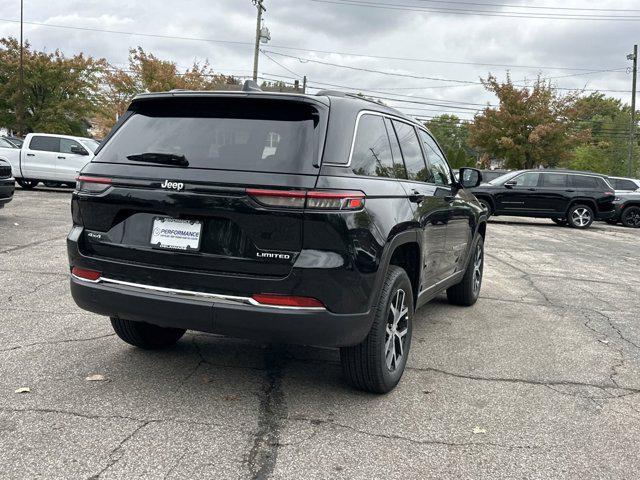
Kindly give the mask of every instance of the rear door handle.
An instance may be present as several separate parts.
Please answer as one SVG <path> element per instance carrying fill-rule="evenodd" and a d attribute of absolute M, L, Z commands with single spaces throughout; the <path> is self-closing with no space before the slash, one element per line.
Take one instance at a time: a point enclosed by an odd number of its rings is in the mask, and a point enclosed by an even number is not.
<path fill-rule="evenodd" d="M 536 191 L 536 189 L 534 188 L 528 188 L 529 191 Z"/>
<path fill-rule="evenodd" d="M 568 189 L 564 191 L 568 192 L 575 192 L 575 190 L 573 189 Z"/>
<path fill-rule="evenodd" d="M 32 153 L 28 153 L 25 155 L 30 156 L 34 156 L 36 155 Z"/>
<path fill-rule="evenodd" d="M 60 159 L 64 159 L 67 157 L 63 156 L 59 156 L 56 158 Z"/>

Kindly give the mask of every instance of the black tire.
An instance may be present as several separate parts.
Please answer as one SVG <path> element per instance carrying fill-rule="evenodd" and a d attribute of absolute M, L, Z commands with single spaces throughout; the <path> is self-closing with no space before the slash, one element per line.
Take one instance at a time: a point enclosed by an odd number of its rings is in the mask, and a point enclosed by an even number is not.
<path fill-rule="evenodd" d="M 607 221 L 605 222 L 611 225 L 617 225 L 617 224 L 619 220 L 615 219 L 608 219 L 604 221 Z"/>
<path fill-rule="evenodd" d="M 567 221 L 566 219 L 556 218 L 551 218 L 552 221 L 558 225 L 564 226 L 567 225 Z"/>
<path fill-rule="evenodd" d="M 146 323 L 111 317 L 111 322 L 115 333 L 124 341 L 139 348 L 152 350 L 165 348 L 174 345 L 183 336 L 186 331 L 185 329 L 171 328 L 162 327 Z"/>
<path fill-rule="evenodd" d="M 493 209 L 490 202 L 488 200 L 481 198 L 478 199 L 479 202 L 487 212 L 487 217 L 490 217 L 493 213 Z"/>
<path fill-rule="evenodd" d="M 390 265 L 386 274 L 380 297 L 375 310 L 375 316 L 370 332 L 360 344 L 340 349 L 341 362 L 344 375 L 351 385 L 358 389 L 374 393 L 386 393 L 392 390 L 399 382 L 404 371 L 410 348 L 412 331 L 412 320 L 414 309 L 412 286 L 405 270 L 397 266 Z M 402 295 L 400 313 L 407 309 L 404 315 L 393 316 L 392 302 L 397 302 Z M 398 350 L 402 351 L 400 357 L 396 354 Z"/>
<path fill-rule="evenodd" d="M 16 179 L 16 181 L 22 188 L 26 190 L 30 190 L 34 188 L 38 185 L 39 181 L 38 180 L 34 180 L 19 178 L 21 179 Z"/>
<path fill-rule="evenodd" d="M 594 218 L 594 213 L 591 207 L 587 205 L 583 204 L 575 204 L 570 207 L 567 213 L 567 221 L 569 226 L 573 228 L 581 229 L 585 229 L 591 226 L 593 222 Z"/>
<path fill-rule="evenodd" d="M 51 188 L 60 188 L 61 186 L 62 185 L 58 182 L 50 181 L 43 181 L 43 183 L 46 187 Z"/>
<path fill-rule="evenodd" d="M 622 224 L 626 227 L 633 228 L 640 228 L 640 207 L 636 206 L 629 206 L 624 209 L 621 215 L 621 220 Z"/>
<path fill-rule="evenodd" d="M 473 246 L 472 254 L 461 282 L 447 289 L 447 298 L 451 304 L 463 306 L 470 306 L 477 302 L 480 292 L 482 283 L 484 264 L 484 253 L 483 238 L 479 235 Z"/>

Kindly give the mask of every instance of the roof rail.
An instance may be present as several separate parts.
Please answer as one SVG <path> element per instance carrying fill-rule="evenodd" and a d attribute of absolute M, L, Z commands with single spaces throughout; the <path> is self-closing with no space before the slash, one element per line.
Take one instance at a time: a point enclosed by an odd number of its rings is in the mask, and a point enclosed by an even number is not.
<path fill-rule="evenodd" d="M 316 93 L 317 96 L 330 96 L 347 97 L 351 98 L 358 99 L 379 105 L 387 106 L 383 102 L 372 97 L 368 97 L 363 94 L 358 94 L 351 92 L 346 92 L 334 90 L 322 90 Z"/>

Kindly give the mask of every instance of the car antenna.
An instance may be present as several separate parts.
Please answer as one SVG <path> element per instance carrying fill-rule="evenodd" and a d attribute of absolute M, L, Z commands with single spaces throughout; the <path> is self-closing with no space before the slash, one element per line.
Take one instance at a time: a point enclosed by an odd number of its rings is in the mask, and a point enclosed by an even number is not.
<path fill-rule="evenodd" d="M 247 92 L 262 92 L 262 90 L 258 84 L 252 80 L 246 80 L 243 85 L 242 90 L 242 91 Z"/>

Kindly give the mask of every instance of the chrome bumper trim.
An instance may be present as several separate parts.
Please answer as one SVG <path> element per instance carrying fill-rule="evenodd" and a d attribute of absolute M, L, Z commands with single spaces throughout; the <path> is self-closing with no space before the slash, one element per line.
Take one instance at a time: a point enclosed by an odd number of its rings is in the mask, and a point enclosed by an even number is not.
<path fill-rule="evenodd" d="M 96 280 L 87 280 L 72 274 L 70 275 L 78 281 L 93 284 L 107 284 L 116 285 L 143 291 L 149 291 L 166 294 L 180 298 L 190 299 L 194 298 L 207 299 L 211 300 L 217 303 L 221 303 L 235 305 L 248 305 L 269 308 L 288 310 L 321 311 L 327 310 L 323 307 L 306 307 L 284 306 L 262 304 L 250 297 L 236 296 L 194 291 L 169 288 L 129 282 L 103 277 Z"/>

